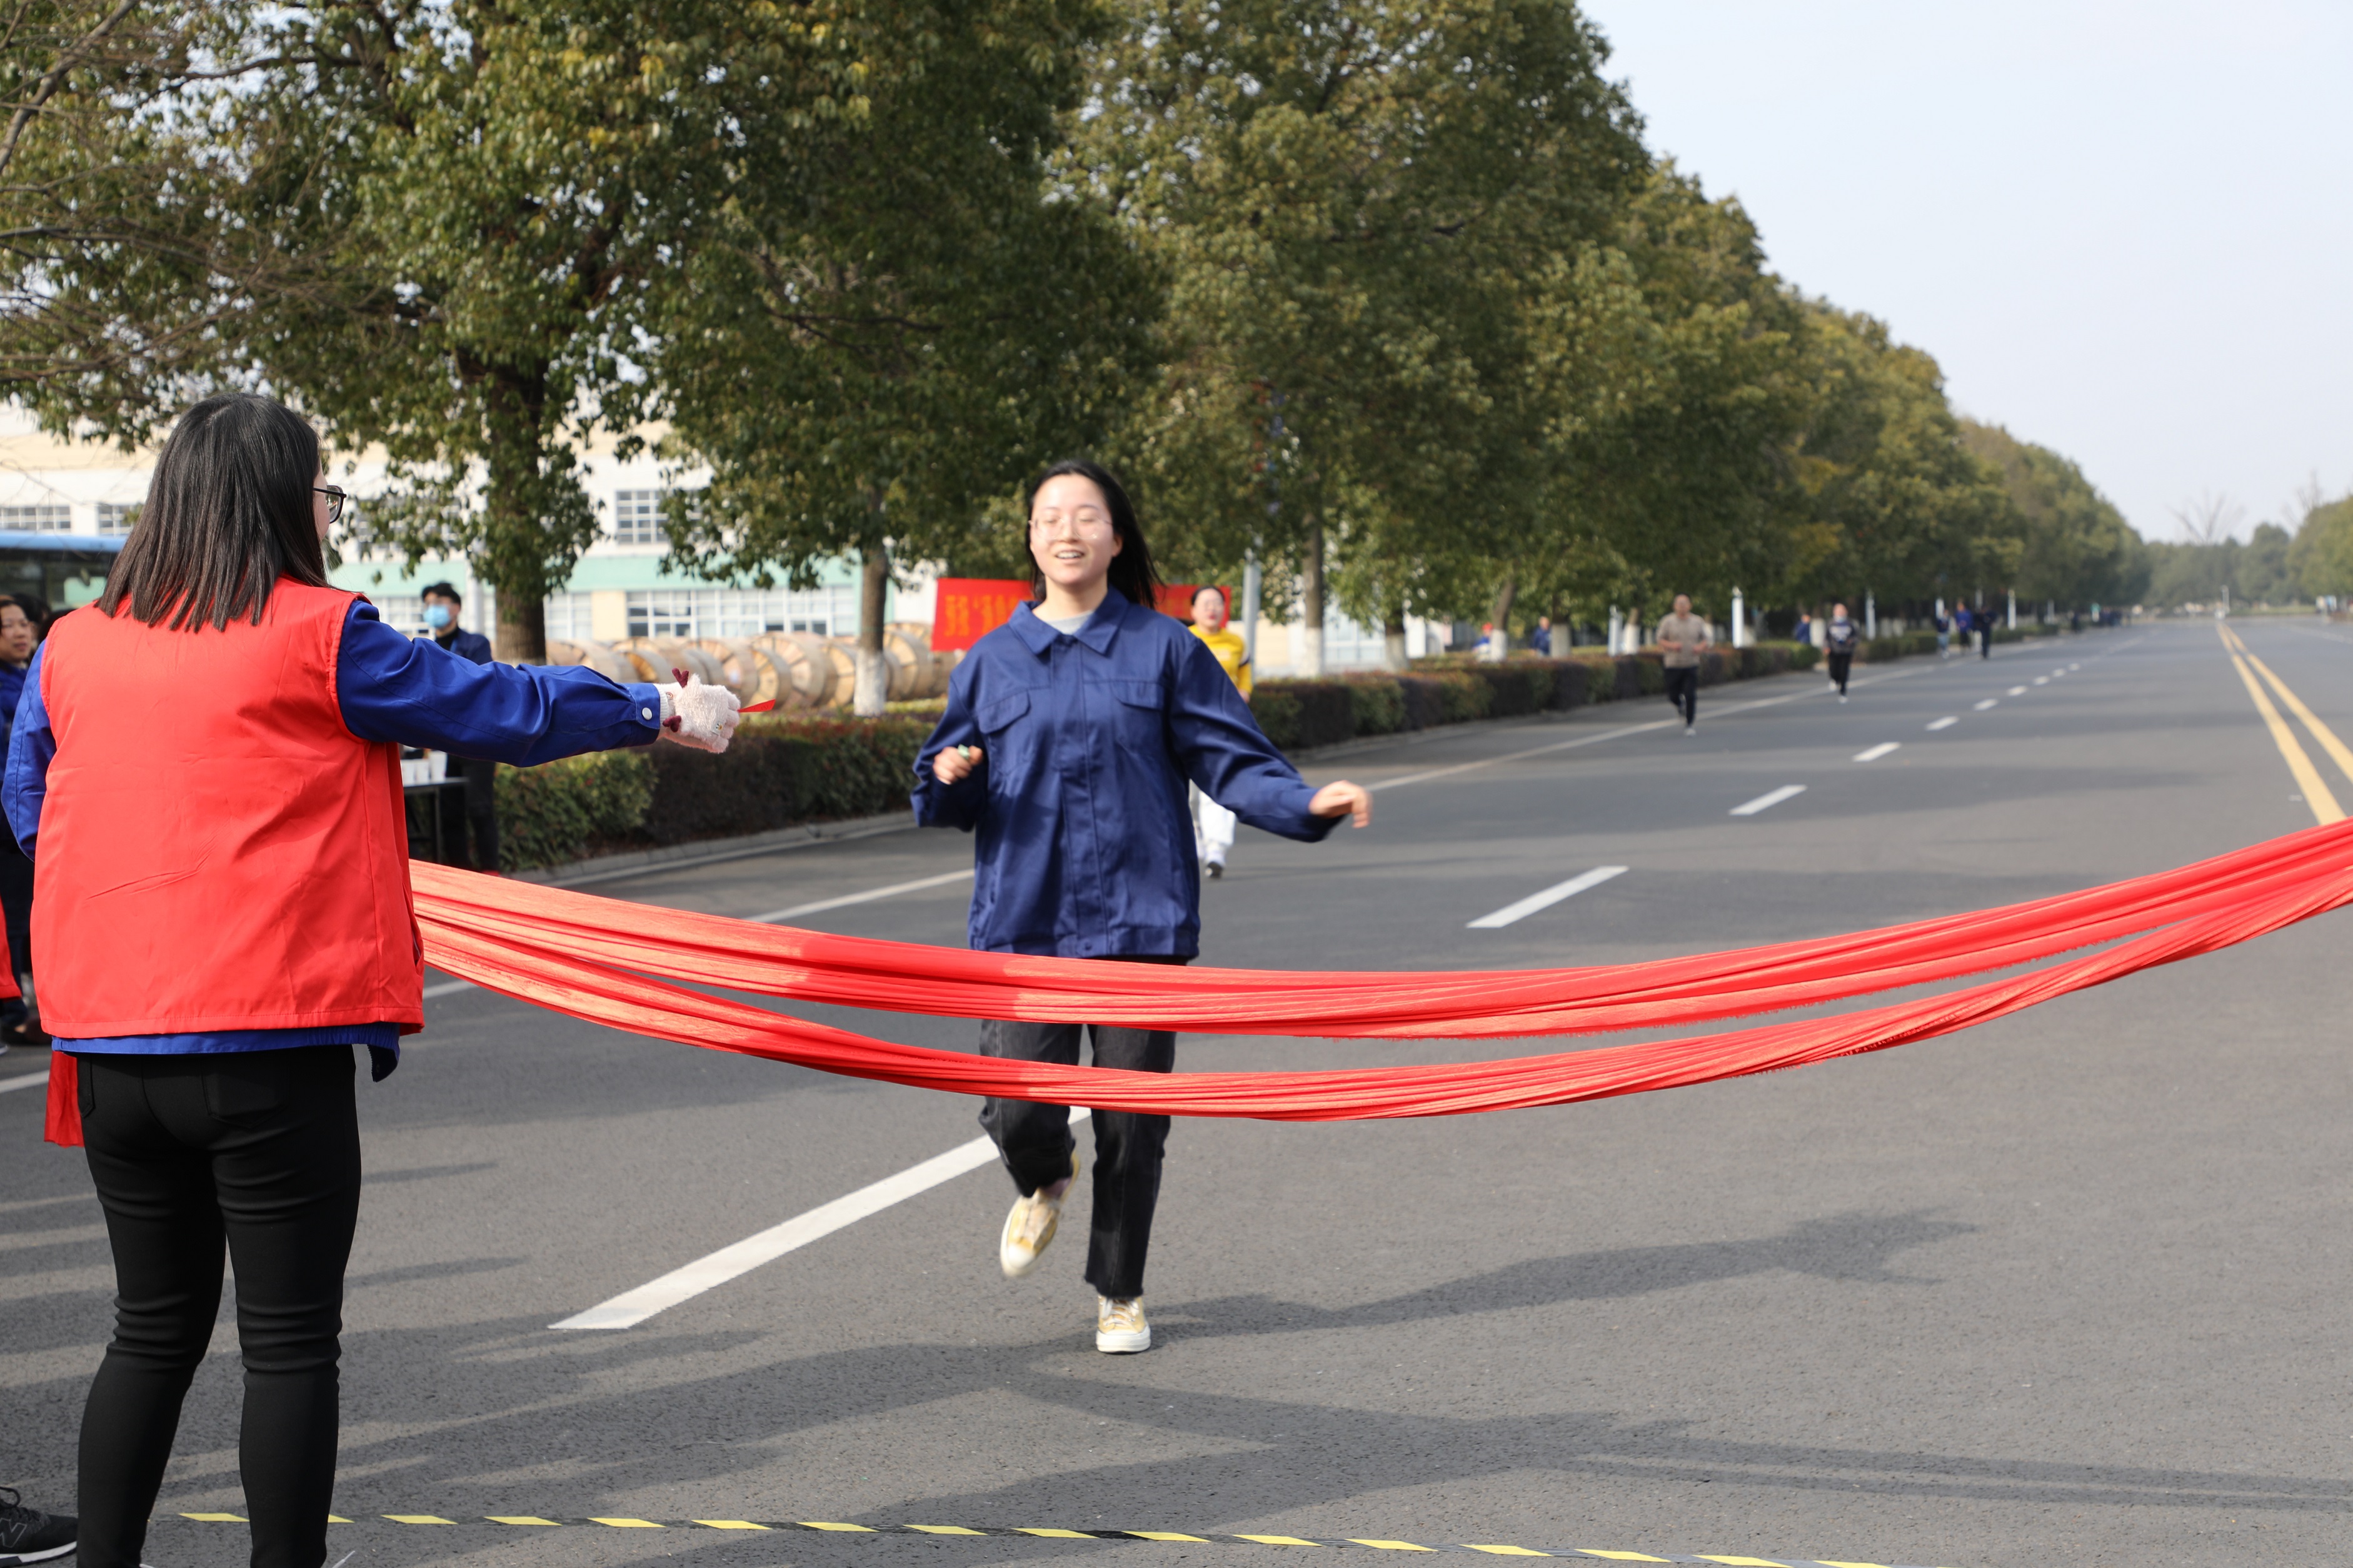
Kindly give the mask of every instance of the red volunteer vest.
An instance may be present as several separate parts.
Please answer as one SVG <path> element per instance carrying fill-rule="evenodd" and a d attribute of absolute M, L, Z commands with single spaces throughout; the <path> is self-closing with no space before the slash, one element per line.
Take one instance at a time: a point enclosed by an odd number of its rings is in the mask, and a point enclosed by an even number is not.
<path fill-rule="evenodd" d="M 174 631 L 88 606 L 59 618 L 44 645 L 41 692 L 57 743 L 37 838 L 35 928 L 43 1027 L 63 1039 L 396 1022 L 411 1033 L 421 1026 L 422 954 L 411 904 L 397 746 L 360 742 L 343 725 L 334 680 L 341 634 L 353 594 L 279 581 L 261 623 Z"/>

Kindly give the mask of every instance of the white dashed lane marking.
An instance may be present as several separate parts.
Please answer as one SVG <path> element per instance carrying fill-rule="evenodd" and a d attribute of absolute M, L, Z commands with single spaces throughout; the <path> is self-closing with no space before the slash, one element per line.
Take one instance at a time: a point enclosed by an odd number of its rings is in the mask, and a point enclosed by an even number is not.
<path fill-rule="evenodd" d="M 1957 718 L 1953 716 L 1945 716 L 1930 722 L 1925 728 L 1929 731 L 1934 732 L 1948 728 L 1958 722 Z"/>
<path fill-rule="evenodd" d="M 1601 866 L 1527 897 L 1493 912 L 1468 922 L 1468 929 L 1501 929 L 1585 890 L 1624 874 L 1629 868 L 1623 866 Z"/>
<path fill-rule="evenodd" d="M 1754 816 L 1804 792 L 1807 786 L 1800 784 L 1791 784 L 1779 787 L 1733 808 L 1729 814 L 1736 816 Z"/>
<path fill-rule="evenodd" d="M 1981 712 L 1991 709 L 1998 705 L 1999 699 L 1989 698 L 1973 704 L 1974 710 Z"/>
<path fill-rule="evenodd" d="M 1856 754 L 1852 760 L 1858 763 L 1873 762 L 1892 753 L 1900 748 L 1900 742 L 1887 742 L 1874 746 Z"/>

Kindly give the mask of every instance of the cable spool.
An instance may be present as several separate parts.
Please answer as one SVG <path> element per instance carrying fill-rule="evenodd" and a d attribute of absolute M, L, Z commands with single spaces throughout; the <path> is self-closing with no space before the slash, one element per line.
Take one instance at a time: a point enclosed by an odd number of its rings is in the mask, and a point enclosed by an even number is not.
<path fill-rule="evenodd" d="M 779 668 L 787 689 L 797 694 L 796 706 L 817 708 L 830 706 L 836 701 L 836 665 L 828 652 L 826 639 L 807 633 L 767 633 L 751 640 L 754 646 L 765 652 Z M 849 686 L 843 683 L 838 700 L 848 700 Z"/>
<path fill-rule="evenodd" d="M 744 705 L 771 701 L 780 708 L 799 705 L 798 694 L 789 684 L 786 672 L 764 650 L 746 640 L 706 638 L 697 640 L 696 647 L 721 664 L 723 680 Z"/>
<path fill-rule="evenodd" d="M 883 639 L 883 652 L 889 666 L 887 699 L 893 701 L 914 700 L 933 695 L 932 657 L 926 639 L 922 634 L 887 627 Z"/>
<path fill-rule="evenodd" d="M 640 673 L 632 678 L 666 685 L 676 681 L 675 670 L 683 669 L 707 684 L 725 684 L 723 664 L 701 648 L 684 640 L 632 637 L 614 645 L 616 653 L 634 665 Z"/>
<path fill-rule="evenodd" d="M 634 663 L 621 657 L 610 645 L 592 639 L 567 640 L 550 638 L 546 643 L 548 664 L 554 666 L 585 666 L 617 682 L 630 682 L 643 679 Z"/>

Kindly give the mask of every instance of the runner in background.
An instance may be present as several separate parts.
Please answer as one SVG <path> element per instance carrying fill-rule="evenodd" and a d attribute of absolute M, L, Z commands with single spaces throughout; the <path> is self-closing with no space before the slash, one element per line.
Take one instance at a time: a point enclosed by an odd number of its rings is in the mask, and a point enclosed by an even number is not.
<path fill-rule="evenodd" d="M 1192 632 L 1214 656 L 1246 703 L 1250 698 L 1254 682 L 1244 638 L 1229 626 L 1228 603 L 1223 589 L 1208 585 L 1194 595 Z M 1204 870 L 1212 880 L 1221 879 L 1236 834 L 1236 816 L 1203 793 L 1198 784 L 1188 783 L 1188 798 L 1195 824 L 1197 851 Z"/>
<path fill-rule="evenodd" d="M 1369 792 L 1344 781 L 1313 790 L 1262 733 L 1209 649 L 1155 608 L 1157 576 L 1132 503 L 1113 475 L 1091 462 L 1057 463 L 1030 488 L 1029 510 L 1035 599 L 975 645 L 952 676 L 945 713 L 918 755 L 913 805 L 917 823 L 976 831 L 976 875 L 968 939 L 975 950 L 1180 965 L 1198 954 L 1199 874 L 1184 801 L 1188 779 L 1255 826 L 1302 841 L 1320 841 L 1343 816 L 1370 822 Z M 1152 1344 L 1141 1293 L 1169 1118 L 1096 1110 L 1092 1228 L 1085 1279 L 1098 1292 L 1095 1344 L 1102 1352 L 1135 1352 Z M 980 1115 L 1019 1194 L 999 1234 L 999 1268 L 1008 1279 L 1030 1274 L 1052 1238 L 1079 1162 L 1066 1107 L 990 1098 Z M 980 1027 L 980 1051 L 1000 1058 L 1077 1065 L 1082 1033 L 1091 1038 L 1095 1067 L 1166 1073 L 1174 1069 L 1175 1033 L 1102 1025 L 987 1020 Z"/>
<path fill-rule="evenodd" d="M 1838 692 L 1841 704 L 1848 700 L 1847 689 L 1851 667 L 1859 640 L 1858 629 L 1849 616 L 1847 606 L 1842 603 L 1834 605 L 1831 619 L 1826 626 L 1825 649 L 1830 680 Z"/>
<path fill-rule="evenodd" d="M 1701 657 L 1712 645 L 1712 631 L 1707 622 L 1692 614 L 1689 595 L 1677 594 L 1672 602 L 1672 613 L 1660 623 L 1656 640 L 1662 650 L 1667 697 L 1684 721 L 1686 736 L 1694 733 Z"/>

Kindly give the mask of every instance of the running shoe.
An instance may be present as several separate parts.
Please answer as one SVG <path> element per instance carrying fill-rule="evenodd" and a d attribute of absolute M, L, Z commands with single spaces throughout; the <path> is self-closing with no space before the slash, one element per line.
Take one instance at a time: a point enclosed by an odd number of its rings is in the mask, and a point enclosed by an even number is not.
<path fill-rule="evenodd" d="M 1205 862 L 1205 869 L 1209 879 L 1221 879 L 1225 869 L 1224 862 L 1219 859 L 1211 859 Z"/>
<path fill-rule="evenodd" d="M 1008 1279 L 1020 1279 L 1033 1271 L 1056 1232 L 1062 1205 L 1068 1194 L 1068 1185 L 1059 1196 L 1042 1187 L 1029 1195 L 1018 1198 L 1008 1215 L 1000 1238 L 1000 1267 Z M 1071 1177 L 1074 1182 L 1080 1169 L 1080 1156 L 1074 1149 L 1071 1154 Z"/>
<path fill-rule="evenodd" d="M 21 1504 L 20 1494 L 13 1488 L 0 1487 L 6 1500 L 0 1503 L 0 1568 L 45 1562 L 73 1552 L 78 1542 L 78 1521 L 73 1517 L 47 1514 Z"/>
<path fill-rule="evenodd" d="M 1147 1351 L 1151 1345 L 1151 1331 L 1143 1308 L 1141 1296 L 1118 1300 L 1098 1296 L 1098 1321 L 1095 1342 L 1099 1352 L 1109 1353 L 1133 1353 Z"/>

